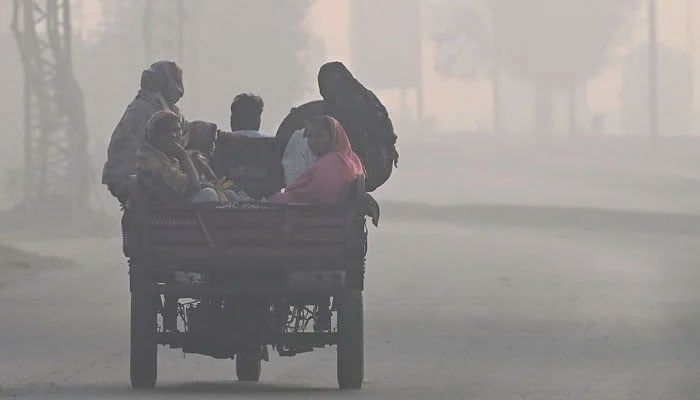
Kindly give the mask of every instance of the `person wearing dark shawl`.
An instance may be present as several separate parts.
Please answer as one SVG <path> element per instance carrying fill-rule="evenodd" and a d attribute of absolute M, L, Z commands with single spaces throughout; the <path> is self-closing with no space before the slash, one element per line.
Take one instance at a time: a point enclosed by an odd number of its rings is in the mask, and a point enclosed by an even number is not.
<path fill-rule="evenodd" d="M 128 199 L 131 176 L 136 173 L 136 164 L 135 160 L 138 146 L 144 140 L 147 124 L 152 115 L 159 111 L 169 110 L 179 118 L 181 125 L 186 124 L 176 104 L 184 94 L 182 71 L 176 63 L 169 61 L 160 61 L 151 65 L 149 69 L 142 71 L 140 89 L 135 99 L 128 106 L 112 135 L 108 150 L 108 158 L 103 170 L 102 182 L 106 185 L 111 193 L 124 205 Z"/>
<path fill-rule="evenodd" d="M 319 69 L 318 82 L 320 93 L 323 98 L 325 113 L 336 118 L 346 130 L 353 149 L 363 162 L 367 175 L 367 190 L 371 192 L 383 184 L 391 176 L 392 168 L 398 165 L 399 155 L 395 146 L 397 138 L 390 118 L 386 109 L 374 93 L 362 85 L 341 62 L 330 62 L 325 64 Z"/>
<path fill-rule="evenodd" d="M 155 113 L 148 121 L 145 138 L 138 149 L 136 160 L 136 178 L 139 194 L 149 201 L 162 203 L 193 202 L 213 202 L 218 201 L 218 196 L 215 190 L 209 187 L 203 187 L 196 169 L 187 150 L 182 145 L 182 132 L 180 116 L 171 110 L 163 110 Z"/>

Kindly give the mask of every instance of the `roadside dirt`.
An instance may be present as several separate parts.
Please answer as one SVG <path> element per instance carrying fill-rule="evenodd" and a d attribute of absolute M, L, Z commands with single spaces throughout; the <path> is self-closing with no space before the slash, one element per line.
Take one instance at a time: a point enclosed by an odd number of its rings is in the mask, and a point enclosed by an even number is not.
<path fill-rule="evenodd" d="M 9 285 L 26 280 L 43 271 L 52 270 L 59 268 L 64 268 L 71 265 L 70 261 L 53 257 L 46 257 L 34 253 L 23 251 L 13 247 L 0 243 L 0 289 Z"/>

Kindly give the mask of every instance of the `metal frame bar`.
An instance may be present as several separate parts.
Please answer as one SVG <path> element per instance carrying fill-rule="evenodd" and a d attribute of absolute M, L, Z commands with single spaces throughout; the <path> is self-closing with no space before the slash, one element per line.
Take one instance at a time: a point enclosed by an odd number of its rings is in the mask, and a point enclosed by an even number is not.
<path fill-rule="evenodd" d="M 91 177 L 88 166 L 87 142 L 88 138 L 82 93 L 72 70 L 72 34 L 70 0 L 14 0 L 12 28 L 16 39 L 24 70 L 24 167 L 25 171 L 24 198 L 30 204 L 43 200 L 62 201 L 67 211 L 80 211 L 87 207 Z"/>

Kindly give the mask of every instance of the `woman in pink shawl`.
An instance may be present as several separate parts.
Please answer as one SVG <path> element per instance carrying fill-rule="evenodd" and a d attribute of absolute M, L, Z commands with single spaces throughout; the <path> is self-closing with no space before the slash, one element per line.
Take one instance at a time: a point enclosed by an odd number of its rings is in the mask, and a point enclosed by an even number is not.
<path fill-rule="evenodd" d="M 337 120 L 329 116 L 323 116 L 309 120 L 306 124 L 305 135 L 308 139 L 312 152 L 318 156 L 318 160 L 282 193 L 272 196 L 271 201 L 278 203 L 301 204 L 317 204 L 340 203 L 346 201 L 353 181 L 360 175 L 364 173 L 363 165 L 359 158 L 353 151 L 345 130 Z"/>

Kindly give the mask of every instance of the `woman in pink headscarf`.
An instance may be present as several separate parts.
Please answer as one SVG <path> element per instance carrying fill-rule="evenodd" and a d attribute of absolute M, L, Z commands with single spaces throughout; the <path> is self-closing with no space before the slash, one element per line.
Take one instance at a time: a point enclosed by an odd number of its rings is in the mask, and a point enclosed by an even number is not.
<path fill-rule="evenodd" d="M 340 123 L 335 119 L 329 116 L 322 116 L 307 121 L 304 135 L 308 137 L 309 145 L 313 153 L 320 157 L 297 180 L 288 187 L 284 193 L 279 193 L 271 197 L 271 202 L 295 204 L 317 204 L 340 203 L 347 200 L 352 183 L 359 175 L 364 174 L 364 168 L 359 158 L 353 151 L 346 133 Z"/>

